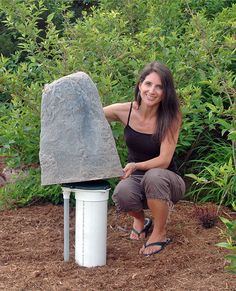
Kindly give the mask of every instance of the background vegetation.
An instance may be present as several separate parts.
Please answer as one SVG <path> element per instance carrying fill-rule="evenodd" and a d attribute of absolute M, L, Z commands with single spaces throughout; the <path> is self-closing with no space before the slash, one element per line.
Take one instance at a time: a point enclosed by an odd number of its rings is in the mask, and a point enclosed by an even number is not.
<path fill-rule="evenodd" d="M 0 5 L 0 72 L 0 155 L 8 156 L 8 166 L 25 168 L 29 169 L 38 164 L 41 96 L 44 84 L 77 71 L 84 71 L 89 74 L 98 87 L 103 105 L 133 100 L 133 88 L 139 72 L 147 62 L 158 60 L 168 65 L 174 75 L 177 90 L 182 103 L 183 125 L 177 149 L 179 169 L 191 186 L 187 193 L 189 199 L 200 201 L 213 201 L 219 204 L 231 205 L 235 201 L 236 191 L 236 146 L 235 53 L 236 1 L 214 0 L 149 0 L 145 1 L 137 0 L 64 1 L 40 0 L 1 0 Z M 0 200 L 2 205 L 25 205 L 40 197 L 57 203 L 61 202 L 61 191 L 59 186 L 40 187 L 40 169 L 31 169 L 29 174 L 16 182 L 0 189 Z M 118 124 L 111 124 L 122 163 L 125 164 L 126 152 L 123 141 L 123 130 Z M 111 180 L 113 186 L 117 180 Z"/>

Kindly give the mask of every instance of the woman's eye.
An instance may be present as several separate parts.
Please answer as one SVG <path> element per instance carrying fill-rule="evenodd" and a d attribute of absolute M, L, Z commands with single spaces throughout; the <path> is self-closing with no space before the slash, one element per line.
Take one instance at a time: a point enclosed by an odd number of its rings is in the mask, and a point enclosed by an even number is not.
<path fill-rule="evenodd" d="M 151 87 L 153 84 L 150 82 L 146 81 L 145 83 L 144 81 L 144 85 L 148 87 Z M 157 85 L 155 86 L 156 90 L 162 90 L 163 89 L 162 85 Z"/>

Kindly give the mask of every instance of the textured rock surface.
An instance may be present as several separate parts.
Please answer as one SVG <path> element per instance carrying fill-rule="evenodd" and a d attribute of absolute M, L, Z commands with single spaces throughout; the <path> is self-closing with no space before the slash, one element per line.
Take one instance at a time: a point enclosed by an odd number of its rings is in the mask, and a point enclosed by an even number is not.
<path fill-rule="evenodd" d="M 88 75 L 82 72 L 78 72 L 59 79 L 50 84 L 45 86 L 42 98 L 41 119 L 40 151 L 39 155 L 42 172 L 41 177 L 42 186 L 43 185 L 88 181 L 122 176 L 122 169 L 110 127 L 104 115 L 97 88 Z"/>

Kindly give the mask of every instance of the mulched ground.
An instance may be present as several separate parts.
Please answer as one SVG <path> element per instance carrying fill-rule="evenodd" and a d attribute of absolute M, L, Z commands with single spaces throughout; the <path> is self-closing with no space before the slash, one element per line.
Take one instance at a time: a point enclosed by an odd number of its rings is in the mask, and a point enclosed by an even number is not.
<path fill-rule="evenodd" d="M 196 219 L 194 205 L 189 202 L 184 201 L 177 204 L 170 217 L 169 223 L 168 234 L 174 241 L 156 256 L 144 257 L 137 253 L 143 242 L 135 242 L 128 240 L 131 221 L 127 216 L 121 215 L 117 221 L 114 207 L 109 208 L 108 214 L 107 265 L 102 267 L 89 268 L 81 267 L 74 261 L 74 230 L 75 212 L 72 208 L 70 212 L 71 223 L 70 227 L 71 251 L 70 262 L 66 263 L 63 260 L 63 206 L 45 205 L 32 206 L 13 210 L 7 210 L 0 212 L 0 290 L 116 290 L 197 290 L 210 290 L 214 291 L 223 290 L 236 290 L 236 276 L 225 272 L 224 268 L 225 264 L 224 255 L 229 252 L 214 245 L 221 240 L 220 230 L 223 226 L 219 221 L 216 227 L 208 229 L 203 228 Z M 225 208 L 221 214 L 227 217 L 234 214 Z"/>

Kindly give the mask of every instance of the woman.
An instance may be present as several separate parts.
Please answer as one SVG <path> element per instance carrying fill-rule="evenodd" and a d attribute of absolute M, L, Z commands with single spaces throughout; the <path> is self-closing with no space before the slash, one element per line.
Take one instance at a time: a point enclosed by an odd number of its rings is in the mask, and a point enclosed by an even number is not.
<path fill-rule="evenodd" d="M 152 62 L 145 67 L 135 87 L 135 102 L 119 103 L 110 105 L 104 108 L 104 112 L 108 121 L 120 121 L 124 126 L 124 135 L 128 150 L 128 163 L 125 167 L 123 177 L 114 190 L 113 199 L 119 211 L 128 212 L 133 218 L 133 228 L 130 235 L 130 239 L 134 240 L 138 240 L 146 237 L 152 221 L 144 216 L 144 209 L 148 208 L 151 210 L 154 226 L 151 234 L 147 241 L 140 250 L 140 254 L 147 256 L 160 252 L 171 240 L 167 237 L 166 230 L 166 226 L 169 210 L 172 205 L 182 198 L 185 190 L 185 185 L 183 180 L 179 175 L 173 158 L 179 134 L 181 123 L 181 117 L 178 100 L 174 86 L 173 78 L 169 69 L 163 64 L 156 62 Z"/>

